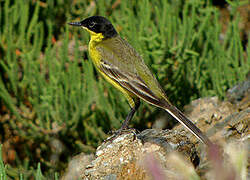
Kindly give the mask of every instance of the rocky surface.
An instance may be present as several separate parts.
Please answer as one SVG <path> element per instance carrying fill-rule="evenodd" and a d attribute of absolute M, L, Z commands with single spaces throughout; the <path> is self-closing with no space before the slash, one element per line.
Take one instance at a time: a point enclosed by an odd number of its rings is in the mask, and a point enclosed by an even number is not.
<path fill-rule="evenodd" d="M 210 98 L 206 98 L 200 99 L 193 101 L 190 105 L 186 107 L 187 111 L 187 115 L 190 119 L 194 119 L 197 126 L 211 138 L 214 142 L 219 141 L 228 141 L 235 138 L 239 139 L 240 138 L 249 134 L 249 130 L 250 110 L 249 105 L 250 107 L 250 100 L 248 100 L 248 105 L 242 104 L 244 106 L 233 104 L 228 101 L 220 102 L 217 97 L 212 97 Z M 190 134 L 188 132 L 185 128 L 179 125 L 173 129 L 179 129 L 186 131 L 188 135 L 192 142 L 197 142 L 197 139 Z"/>
<path fill-rule="evenodd" d="M 190 143 L 184 132 L 180 132 L 167 130 L 163 131 L 157 131 L 152 129 L 148 129 L 139 134 L 136 138 L 133 133 L 127 133 L 120 136 L 112 141 L 106 142 L 99 146 L 96 152 L 96 159 L 88 166 L 86 168 L 83 175 L 84 178 L 93 179 L 108 179 L 113 178 L 118 179 L 122 179 L 126 177 L 128 179 L 151 179 L 146 170 L 157 165 L 165 170 L 172 168 L 170 163 L 167 157 L 169 152 L 177 151 L 178 152 L 183 152 L 183 155 L 189 160 L 197 164 L 199 163 L 196 151 L 194 145 Z M 152 161 L 156 161 L 155 163 Z M 113 168 L 106 168 L 111 167 Z"/>
<path fill-rule="evenodd" d="M 173 130 L 147 129 L 136 135 L 132 132 L 125 133 L 113 139 L 112 141 L 108 140 L 100 145 L 96 151 L 95 156 L 85 155 L 79 155 L 73 159 L 69 166 L 67 171 L 62 179 L 101 179 L 105 180 L 128 179 L 155 179 L 159 180 L 168 179 L 247 179 L 247 164 L 249 144 L 250 100 L 250 81 L 246 81 L 229 90 L 226 101 L 220 101 L 217 97 L 203 98 L 194 101 L 185 108 L 185 112 L 189 118 L 193 120 L 199 128 L 209 136 L 211 140 L 217 144 L 217 145 L 208 149 L 201 143 L 190 133 L 180 125 L 176 126 Z"/>
<path fill-rule="evenodd" d="M 172 170 L 176 168 L 173 165 L 171 157 L 169 156 L 171 152 L 178 152 L 182 153 L 184 159 L 188 161 L 192 167 L 199 164 L 199 158 L 196 151 L 195 145 L 190 142 L 184 131 L 180 132 L 175 130 L 160 130 L 148 129 L 136 135 L 132 132 L 125 133 L 119 136 L 112 141 L 108 140 L 99 146 L 96 151 L 96 157 L 93 161 L 89 161 L 88 165 L 84 167 L 80 164 L 79 164 L 82 168 L 78 175 L 83 179 L 150 179 L 153 177 L 157 179 L 162 179 L 175 177 L 178 173 Z M 69 179 L 66 177 L 71 177 L 68 172 L 63 179 Z M 86 161 L 81 163 L 86 165 Z M 171 174 L 167 173 L 168 171 L 173 173 Z M 68 169 L 72 169 L 72 167 Z"/>

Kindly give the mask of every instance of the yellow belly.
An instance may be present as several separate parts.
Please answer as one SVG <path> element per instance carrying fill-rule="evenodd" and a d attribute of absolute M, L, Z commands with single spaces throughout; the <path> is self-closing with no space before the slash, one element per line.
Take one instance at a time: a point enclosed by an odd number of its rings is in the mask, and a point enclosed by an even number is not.
<path fill-rule="evenodd" d="M 106 80 L 116 88 L 124 94 L 124 95 L 127 99 L 129 103 L 130 107 L 134 107 L 135 105 L 135 103 L 133 99 L 134 95 L 125 89 L 118 83 L 112 79 L 103 72 L 100 69 L 100 63 L 102 58 L 100 54 L 96 49 L 95 43 L 94 43 L 90 41 L 89 46 L 89 51 L 91 59 L 94 65 L 98 71 L 105 79 Z"/>

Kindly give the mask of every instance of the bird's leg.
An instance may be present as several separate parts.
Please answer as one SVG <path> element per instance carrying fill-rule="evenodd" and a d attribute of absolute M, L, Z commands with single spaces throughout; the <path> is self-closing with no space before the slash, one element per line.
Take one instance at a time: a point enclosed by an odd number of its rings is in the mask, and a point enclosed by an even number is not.
<path fill-rule="evenodd" d="M 135 104 L 136 105 L 132 108 L 131 109 L 129 113 L 126 118 L 121 127 L 118 131 L 120 131 L 128 129 L 128 126 L 130 121 L 133 117 L 135 113 L 138 109 L 140 105 L 140 100 L 138 99 L 136 99 Z"/>
<path fill-rule="evenodd" d="M 116 137 L 119 135 L 120 135 L 127 130 L 129 130 L 128 126 L 130 121 L 133 117 L 135 113 L 138 109 L 140 105 L 140 101 L 141 100 L 137 99 L 135 101 L 135 106 L 132 108 L 131 109 L 125 120 L 122 125 L 121 128 L 114 132 L 113 131 L 113 135 L 108 139 L 104 141 L 106 142 L 109 141 L 113 141 L 115 138 Z M 134 132 L 137 130 L 132 129 L 134 130 L 133 132 L 135 137 L 136 137 L 136 133 Z"/>

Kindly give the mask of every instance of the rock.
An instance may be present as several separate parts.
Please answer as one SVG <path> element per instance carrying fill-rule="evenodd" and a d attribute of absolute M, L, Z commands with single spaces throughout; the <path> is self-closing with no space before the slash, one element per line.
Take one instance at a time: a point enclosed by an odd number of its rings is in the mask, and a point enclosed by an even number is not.
<path fill-rule="evenodd" d="M 230 88 L 227 92 L 227 98 L 231 103 L 236 104 L 242 101 L 243 98 L 248 97 L 247 99 L 249 100 L 250 88 L 250 74 L 248 78 L 246 81 L 239 83 L 232 88 Z"/>
<path fill-rule="evenodd" d="M 249 135 L 249 131 L 250 113 L 250 108 L 248 108 L 244 110 L 239 112 L 236 112 L 224 118 L 219 122 L 218 122 L 212 127 L 207 131 L 207 134 L 215 136 L 217 140 L 221 140 L 230 141 L 233 139 L 239 139 L 245 136 Z"/>
<path fill-rule="evenodd" d="M 79 178 L 81 175 L 83 169 L 93 160 L 94 160 L 94 155 L 92 154 L 86 155 L 88 154 L 82 153 L 74 157 L 73 158 L 69 163 L 67 170 L 63 177 L 62 176 L 61 180 L 70 180 L 79 179 Z"/>
<path fill-rule="evenodd" d="M 136 136 L 132 133 L 128 133 L 120 135 L 112 141 L 105 142 L 97 148 L 96 155 L 96 159 L 82 170 L 82 179 L 101 179 L 105 180 L 112 179 L 151 179 L 152 177 L 157 177 L 166 178 L 166 172 L 174 168 L 171 165 L 168 155 L 172 152 L 179 152 L 187 159 L 196 165 L 200 162 L 194 144 L 191 144 L 184 131 L 180 132 L 169 130 L 161 130 L 147 129 Z"/>
<path fill-rule="evenodd" d="M 243 97 L 241 102 L 237 102 L 237 105 L 232 103 L 228 101 L 222 101 L 224 102 L 219 101 L 217 97 L 204 98 L 195 100 L 189 105 L 185 107 L 185 113 L 190 119 L 194 120 L 194 123 L 204 132 L 210 137 L 212 141 L 216 142 L 229 140 L 232 138 L 241 138 L 249 133 L 249 128 L 248 128 L 250 120 L 250 100 L 246 106 L 245 99 L 249 99 L 250 94 Z M 188 136 L 194 144 L 195 142 L 199 141 L 181 125 L 179 125 L 174 128 L 176 130 L 180 129 L 186 131 Z"/>

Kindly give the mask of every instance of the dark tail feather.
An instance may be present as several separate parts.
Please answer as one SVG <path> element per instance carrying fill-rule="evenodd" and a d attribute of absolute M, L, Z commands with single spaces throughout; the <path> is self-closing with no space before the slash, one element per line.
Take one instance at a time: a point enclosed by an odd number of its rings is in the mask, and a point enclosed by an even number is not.
<path fill-rule="evenodd" d="M 204 143 L 209 146 L 213 144 L 212 143 L 206 135 L 202 133 L 202 131 L 191 121 L 179 110 L 175 107 L 171 105 L 167 105 L 165 108 L 165 110 L 169 113 L 177 120 L 183 125 L 192 133 L 199 139 Z"/>

